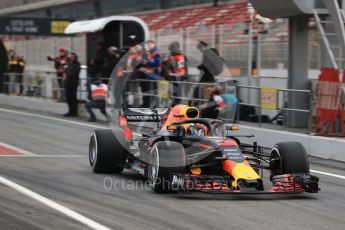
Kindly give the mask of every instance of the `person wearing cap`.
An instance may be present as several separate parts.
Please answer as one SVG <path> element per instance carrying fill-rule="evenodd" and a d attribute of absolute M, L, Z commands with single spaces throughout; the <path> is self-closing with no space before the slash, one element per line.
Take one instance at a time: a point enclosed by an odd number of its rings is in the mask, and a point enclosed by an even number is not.
<path fill-rule="evenodd" d="M 105 107 L 106 100 L 108 93 L 108 85 L 104 84 L 101 80 L 96 80 L 90 84 L 88 88 L 89 94 L 88 99 L 91 100 L 84 105 L 86 109 L 90 115 L 90 119 L 87 121 L 91 122 L 95 122 L 96 120 L 96 116 L 93 111 L 93 109 L 100 109 L 101 113 L 106 117 L 107 117 Z"/>
<path fill-rule="evenodd" d="M 68 51 L 64 48 L 59 48 L 59 56 L 54 58 L 50 56 L 47 57 L 48 61 L 54 61 L 54 66 L 56 70 L 58 83 L 60 91 L 60 95 L 59 100 L 60 102 L 64 102 L 65 100 L 65 94 L 64 87 L 62 79 L 65 72 L 65 68 L 67 67 L 68 61 Z"/>
<path fill-rule="evenodd" d="M 78 60 L 78 56 L 74 53 L 73 52 L 69 55 L 68 60 L 68 64 L 63 75 L 63 79 L 65 88 L 66 96 L 66 100 L 68 107 L 68 111 L 64 116 L 70 117 L 74 117 L 78 116 L 78 109 L 77 90 L 79 82 L 79 75 L 81 67 L 81 66 Z"/>

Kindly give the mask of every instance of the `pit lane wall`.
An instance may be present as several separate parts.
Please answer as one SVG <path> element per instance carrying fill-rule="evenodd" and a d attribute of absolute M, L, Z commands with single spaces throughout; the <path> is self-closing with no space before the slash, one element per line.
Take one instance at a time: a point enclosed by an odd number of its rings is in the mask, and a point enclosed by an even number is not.
<path fill-rule="evenodd" d="M 240 138 L 243 143 L 250 143 L 257 141 L 259 145 L 269 148 L 273 147 L 277 143 L 285 141 L 299 141 L 304 145 L 310 155 L 323 158 L 341 161 L 345 162 L 345 138 L 336 138 L 315 136 L 311 135 L 279 130 L 274 130 L 265 128 L 255 127 L 258 124 L 253 124 L 253 126 L 245 125 L 240 125 L 240 130 L 236 133 L 239 135 L 245 135 L 254 134 L 255 138 Z M 11 96 L 0 94 L 0 108 L 10 108 L 14 109 L 19 108 L 52 115 L 60 115 L 66 113 L 67 107 L 65 103 L 59 103 L 49 100 Z M 79 108 L 80 119 L 84 120 L 89 116 L 82 105 Z M 101 120 L 105 121 L 104 117 L 95 109 L 96 116 Z"/>
<path fill-rule="evenodd" d="M 238 135 L 243 135 L 254 134 L 255 138 L 240 138 L 243 142 L 247 143 L 251 143 L 256 140 L 258 144 L 268 148 L 272 148 L 276 143 L 288 141 L 297 141 L 302 143 L 306 149 L 309 155 L 313 156 L 345 162 L 345 138 L 338 138 L 317 136 L 306 134 L 296 133 L 287 131 L 275 130 L 245 125 L 240 125 L 240 131 L 238 131 Z"/>

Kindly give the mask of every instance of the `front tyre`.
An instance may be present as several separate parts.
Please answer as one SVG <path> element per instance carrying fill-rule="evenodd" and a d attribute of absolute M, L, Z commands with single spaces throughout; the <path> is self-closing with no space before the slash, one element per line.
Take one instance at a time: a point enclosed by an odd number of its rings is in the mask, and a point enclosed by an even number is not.
<path fill-rule="evenodd" d="M 186 160 L 185 151 L 183 147 L 180 143 L 168 141 L 160 141 L 155 144 L 152 149 L 149 155 L 148 162 L 148 179 L 152 188 L 155 193 L 161 193 L 174 192 L 174 189 L 172 187 L 172 174 L 174 173 L 176 174 L 185 173 L 186 164 Z"/>
<path fill-rule="evenodd" d="M 116 138 L 111 130 L 96 130 L 92 136 L 90 140 L 89 147 L 89 161 L 92 168 L 95 173 L 121 173 L 123 170 L 126 162 L 127 154 L 126 150 Z"/>
<path fill-rule="evenodd" d="M 296 173 L 309 173 L 309 162 L 307 153 L 304 147 L 301 143 L 297 142 L 282 142 L 275 145 L 272 150 L 271 155 L 271 176 L 278 175 Z"/>

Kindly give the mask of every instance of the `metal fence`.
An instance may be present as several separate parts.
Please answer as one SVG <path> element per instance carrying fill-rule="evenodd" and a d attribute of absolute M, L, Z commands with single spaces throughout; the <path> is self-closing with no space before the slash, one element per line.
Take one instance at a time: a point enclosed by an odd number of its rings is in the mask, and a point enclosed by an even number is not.
<path fill-rule="evenodd" d="M 189 80 L 183 81 L 171 81 L 161 80 L 155 81 L 151 80 L 139 79 L 128 81 L 128 84 L 134 84 L 137 88 L 141 82 L 154 83 L 158 83 L 157 90 L 148 93 L 138 92 L 128 92 L 124 94 L 129 95 L 136 95 L 140 97 L 144 95 L 151 96 L 157 99 L 157 104 L 160 106 L 168 106 L 172 103 L 168 100 L 176 99 L 180 99 L 184 104 L 203 103 L 210 101 L 205 94 L 204 90 L 208 87 L 221 87 L 224 93 L 230 93 L 236 95 L 236 86 L 230 81 L 226 81 L 214 83 L 201 83 L 196 80 L 193 81 L 193 77 L 196 78 L 199 76 L 190 75 Z M 174 85 L 178 85 L 181 90 L 181 95 L 176 97 L 173 93 L 174 89 Z M 150 88 L 154 88 L 152 85 Z M 197 93 L 194 92 L 197 91 Z"/>
<path fill-rule="evenodd" d="M 173 81 L 159 80 L 157 81 L 141 79 L 129 80 L 127 84 L 133 91 L 124 93 L 128 96 L 138 95 L 136 96 L 141 97 L 146 95 L 156 97 L 158 105 L 167 105 L 167 99 L 180 99 L 187 103 L 187 101 L 194 102 L 206 102 L 209 100 L 201 96 L 197 98 L 192 97 L 195 89 L 199 90 L 198 95 L 204 95 L 203 88 L 211 86 L 221 86 L 225 89 L 233 91 L 232 93 L 236 94 L 233 87 L 231 89 L 231 84 L 225 81 L 220 83 L 200 83 L 197 81 L 198 75 L 190 75 L 188 81 Z M 4 87 L 3 92 L 10 95 L 17 96 L 24 96 L 48 99 L 60 99 L 64 90 L 63 84 L 60 83 L 61 78 L 57 77 L 56 72 L 52 71 L 38 71 L 34 72 L 30 72 L 22 74 L 14 73 L 6 73 L 4 76 Z M 87 84 L 91 82 L 90 78 L 86 77 L 86 67 L 82 68 L 81 76 L 79 79 L 78 89 L 77 93 L 78 99 L 82 101 L 87 99 Z M 160 90 L 167 93 L 167 98 L 159 93 L 159 90 L 145 93 L 140 90 L 138 92 L 138 86 L 140 89 L 140 82 L 158 83 L 158 85 L 166 88 Z M 182 91 L 183 92 L 181 96 L 173 96 L 172 92 L 173 84 L 181 85 Z M 101 78 L 100 80 L 108 81 L 108 78 Z M 159 83 L 168 83 L 163 86 Z M 132 83 L 134 87 L 130 86 Z"/>
<path fill-rule="evenodd" d="M 188 104 L 206 105 L 209 101 L 210 95 L 205 94 L 204 90 L 208 87 L 221 86 L 223 92 L 235 95 L 240 101 L 236 104 L 237 108 L 230 110 L 237 114 L 222 117 L 230 120 L 234 117 L 237 122 L 241 120 L 241 113 L 245 106 L 254 108 L 257 119 L 255 122 L 260 126 L 264 123 L 270 123 L 272 120 L 262 120 L 266 110 L 262 105 L 262 87 L 249 86 L 236 84 L 231 80 L 213 83 L 202 83 L 198 82 L 198 76 L 191 75 L 187 81 L 164 81 L 166 80 L 157 81 L 138 79 L 128 81 L 125 92 L 127 103 L 141 105 L 143 96 L 151 96 L 156 106 L 167 107 L 171 105 L 173 99 L 180 99 L 182 104 Z M 60 87 L 58 80 L 54 72 L 37 72 L 21 75 L 10 73 L 5 75 L 5 92 L 17 95 L 20 90 L 21 85 L 23 88 L 22 95 L 42 98 L 59 99 L 64 89 Z M 283 129 L 287 126 L 286 118 L 289 112 L 295 112 L 307 114 L 309 119 L 307 126 L 311 129 L 313 111 L 311 102 L 313 98 L 313 92 L 309 90 L 281 89 L 277 89 L 274 112 L 282 114 L 282 122 L 281 126 Z M 289 107 L 286 103 L 290 94 L 295 94 L 297 93 L 308 94 L 309 108 L 295 108 Z M 87 88 L 88 80 L 85 73 L 83 73 L 79 83 L 78 92 L 78 99 L 82 101 L 86 100 L 88 95 Z M 144 92 L 140 89 L 140 82 L 148 82 L 158 85 L 156 90 Z M 174 84 L 179 85 L 182 89 L 180 95 L 174 95 Z M 250 91 L 251 97 L 247 98 L 243 95 L 248 93 Z M 18 82 L 18 76 L 23 78 L 22 83 Z M 198 91 L 197 95 L 194 91 Z"/>
<path fill-rule="evenodd" d="M 307 127 L 310 131 L 312 127 L 313 115 L 313 106 L 312 102 L 314 93 L 312 90 L 285 89 L 276 88 L 275 108 L 271 110 L 280 112 L 282 117 L 282 122 L 281 127 L 286 129 L 287 125 L 287 120 L 288 112 L 294 112 L 306 114 L 308 115 L 308 122 Z M 261 126 L 263 122 L 262 120 L 263 116 L 265 110 L 262 105 L 262 93 L 263 87 L 259 87 L 242 85 L 237 85 L 236 87 L 237 97 L 240 98 L 243 93 L 243 89 L 245 89 L 247 95 L 251 90 L 250 94 L 253 96 L 250 99 L 246 98 L 246 100 L 238 103 L 238 107 L 237 111 L 241 111 L 241 107 L 246 106 L 250 106 L 255 108 L 257 113 L 258 125 Z M 308 108 L 297 108 L 289 107 L 287 101 L 288 103 L 288 97 L 292 94 L 306 94 L 308 98 Z M 240 120 L 240 112 L 237 115 L 237 120 Z M 251 101 L 252 98 L 256 98 L 256 101 L 254 102 Z M 264 123 L 270 123 L 269 121 Z"/>
<path fill-rule="evenodd" d="M 22 74 L 16 73 L 8 73 L 4 74 L 4 79 L 3 92 L 12 95 L 34 97 L 48 99 L 64 100 L 64 89 L 62 79 L 58 77 L 55 71 L 29 71 Z M 87 83 L 88 81 L 86 72 L 86 68 L 84 65 L 81 70 L 79 81 L 78 92 L 77 96 L 79 100 L 85 100 L 87 97 Z"/>
<path fill-rule="evenodd" d="M 57 80 L 55 76 L 56 74 L 52 72 L 36 72 L 34 73 L 26 73 L 22 74 L 14 73 L 6 73 L 4 76 L 4 80 L 3 91 L 11 95 L 23 95 L 36 97 L 49 98 L 54 98 L 50 90 L 56 90 L 60 87 L 57 84 Z"/>

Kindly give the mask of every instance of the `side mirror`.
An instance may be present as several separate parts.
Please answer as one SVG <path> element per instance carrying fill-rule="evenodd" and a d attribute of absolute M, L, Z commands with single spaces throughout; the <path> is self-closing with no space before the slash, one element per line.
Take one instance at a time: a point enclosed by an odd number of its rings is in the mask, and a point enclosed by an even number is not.
<path fill-rule="evenodd" d="M 230 124 L 232 125 L 226 125 L 225 128 L 227 131 L 238 131 L 240 129 L 238 125 L 234 124 Z"/>
<path fill-rule="evenodd" d="M 223 132 L 223 136 L 228 136 L 226 137 L 233 136 L 235 135 L 231 132 L 236 131 L 240 130 L 239 129 L 239 126 L 234 124 L 227 124 L 229 125 L 225 125 Z"/>
<path fill-rule="evenodd" d="M 185 134 L 185 130 L 183 126 L 179 125 L 168 125 L 167 128 L 167 130 L 176 132 L 178 134 L 176 135 L 183 136 Z"/>

